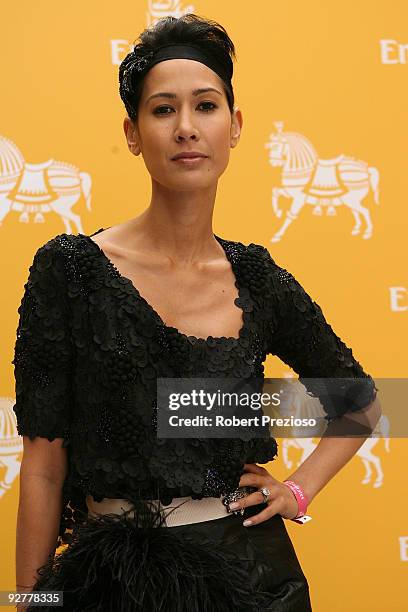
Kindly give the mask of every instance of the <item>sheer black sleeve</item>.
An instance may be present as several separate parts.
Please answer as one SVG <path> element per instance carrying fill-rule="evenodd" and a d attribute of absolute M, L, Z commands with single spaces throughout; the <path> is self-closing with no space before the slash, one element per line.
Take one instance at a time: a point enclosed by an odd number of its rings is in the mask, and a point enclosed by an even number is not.
<path fill-rule="evenodd" d="M 291 273 L 277 265 L 266 250 L 266 300 L 265 309 L 267 313 L 266 322 L 266 352 L 277 356 L 294 370 L 299 376 L 299 380 L 306 388 L 309 394 L 318 397 L 328 416 L 324 418 L 330 421 L 348 412 L 363 409 L 375 400 L 377 389 L 371 376 L 365 372 L 360 364 L 355 358 L 351 349 L 339 338 L 326 320 L 320 307 L 308 294 Z"/>
<path fill-rule="evenodd" d="M 17 427 L 19 435 L 26 435 L 33 439 L 37 436 L 46 438 L 50 441 L 56 438 L 69 438 L 71 402 L 72 352 L 64 262 L 62 256 L 57 250 L 53 239 L 38 249 L 29 270 L 28 282 L 23 286 L 25 290 L 18 310 L 19 318 L 13 360 L 14 368 L 16 401 L 13 407 L 17 420 Z"/>

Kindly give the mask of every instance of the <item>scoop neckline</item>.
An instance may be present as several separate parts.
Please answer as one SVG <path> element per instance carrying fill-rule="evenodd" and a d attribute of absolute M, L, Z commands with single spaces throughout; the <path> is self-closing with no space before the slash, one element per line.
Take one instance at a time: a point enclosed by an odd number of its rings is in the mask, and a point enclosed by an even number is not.
<path fill-rule="evenodd" d="M 242 324 L 237 337 L 231 336 L 217 336 L 209 335 L 205 338 L 199 337 L 181 332 L 178 328 L 166 324 L 160 315 L 145 297 L 144 298 L 132 280 L 122 274 L 100 246 L 91 237 L 107 229 L 111 229 L 109 228 L 101 228 L 89 235 L 79 233 L 79 235 L 87 239 L 90 243 L 94 245 L 99 253 L 108 265 L 116 272 L 117 276 L 129 286 L 132 292 L 147 308 L 156 319 L 159 324 L 165 331 L 174 333 L 179 337 L 187 340 L 190 344 L 207 343 L 210 341 L 221 342 L 229 342 L 236 345 L 246 332 L 247 328 L 247 313 L 242 306 L 243 294 L 243 288 L 238 279 L 238 273 L 233 260 L 228 250 L 225 246 L 228 242 L 214 233 L 213 236 L 218 241 L 222 248 L 227 259 L 231 265 L 235 280 L 234 284 L 238 291 L 238 296 L 234 300 L 234 304 L 238 306 L 242 312 Z"/>

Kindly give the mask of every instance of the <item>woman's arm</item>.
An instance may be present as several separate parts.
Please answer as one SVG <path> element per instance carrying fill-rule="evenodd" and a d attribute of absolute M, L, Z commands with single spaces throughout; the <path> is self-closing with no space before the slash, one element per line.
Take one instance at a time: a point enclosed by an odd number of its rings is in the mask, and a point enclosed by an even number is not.
<path fill-rule="evenodd" d="M 351 349 L 340 339 L 326 320 L 320 307 L 307 293 L 291 273 L 275 264 L 268 251 L 264 249 L 266 268 L 264 300 L 262 305 L 265 321 L 266 353 L 276 355 L 299 375 L 299 380 L 313 397 L 318 397 L 327 415 L 328 424 L 323 436 L 315 450 L 287 480 L 292 480 L 301 486 L 310 502 L 325 485 L 355 454 L 375 428 L 381 414 L 381 410 L 374 381 L 363 369 L 361 365 L 355 358 Z M 245 464 L 239 486 L 266 487 L 271 490 L 267 508 L 243 524 L 247 525 L 259 523 L 278 513 L 285 518 L 295 518 L 297 511 L 297 502 L 291 490 L 272 476 L 266 469 L 255 464 Z M 260 494 L 256 492 L 237 502 L 236 506 L 230 505 L 233 510 L 260 502 Z M 351 426 L 358 423 L 357 429 Z"/>
<path fill-rule="evenodd" d="M 366 440 L 370 433 L 365 437 L 341 437 L 341 431 L 345 432 L 344 436 L 351 427 L 351 421 L 368 427 L 373 431 L 381 415 L 381 406 L 377 396 L 374 401 L 362 411 L 356 411 L 347 414 L 329 423 L 325 432 L 314 451 L 308 456 L 295 472 L 290 475 L 286 480 L 292 480 L 301 486 L 307 497 L 309 504 L 317 494 L 349 461 L 356 453 Z"/>
<path fill-rule="evenodd" d="M 48 560 L 55 552 L 62 506 L 62 489 L 67 469 L 67 451 L 62 446 L 62 440 L 57 438 L 52 443 L 46 439 L 37 437 L 32 441 L 24 435 L 24 453 L 20 473 L 20 488 L 16 535 L 16 592 L 30 591 L 38 577 L 36 570 Z"/>
<path fill-rule="evenodd" d="M 67 472 L 67 441 L 70 435 L 72 407 L 74 403 L 73 386 L 76 353 L 72 337 L 72 315 L 68 291 L 67 267 L 64 242 L 58 235 L 39 248 L 35 253 L 18 311 L 19 315 L 14 355 L 16 401 L 13 407 L 16 417 L 18 433 L 23 437 L 24 451 L 20 473 L 20 492 L 16 536 L 16 588 L 17 592 L 30 591 L 38 578 L 37 570 L 53 557 L 58 543 L 59 525 L 63 507 L 63 486 Z"/>

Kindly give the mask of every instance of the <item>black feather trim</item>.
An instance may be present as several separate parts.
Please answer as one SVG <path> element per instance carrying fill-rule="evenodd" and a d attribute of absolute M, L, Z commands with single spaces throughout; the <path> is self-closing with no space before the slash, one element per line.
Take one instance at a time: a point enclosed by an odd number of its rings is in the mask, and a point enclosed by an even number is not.
<path fill-rule="evenodd" d="M 112 514 L 90 516 L 74 531 L 72 543 L 61 553 L 37 570 L 40 577 L 33 591 L 64 591 L 64 605 L 62 609 L 74 612 L 207 612 L 258 612 L 265 609 L 262 593 L 255 593 L 250 578 L 249 560 L 239 558 L 211 539 L 201 535 L 189 537 L 189 524 L 183 529 L 165 526 L 165 516 L 163 510 L 157 510 L 144 502 L 134 504 L 135 513 L 133 517 L 130 510 L 120 515 Z M 27 608 L 33 612 L 55 610 L 49 606 Z M 221 521 L 228 521 L 231 517 L 225 517 Z"/>

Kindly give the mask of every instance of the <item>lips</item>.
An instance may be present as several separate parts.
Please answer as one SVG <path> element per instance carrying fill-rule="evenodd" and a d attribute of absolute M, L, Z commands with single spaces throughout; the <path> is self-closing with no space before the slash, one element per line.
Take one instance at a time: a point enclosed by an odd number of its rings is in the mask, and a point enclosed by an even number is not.
<path fill-rule="evenodd" d="M 193 159 L 199 157 L 203 158 L 207 157 L 207 156 L 200 152 L 194 151 L 190 151 L 192 152 L 182 152 L 173 157 L 172 160 L 185 159 Z"/>

